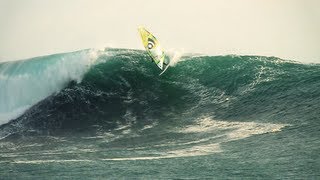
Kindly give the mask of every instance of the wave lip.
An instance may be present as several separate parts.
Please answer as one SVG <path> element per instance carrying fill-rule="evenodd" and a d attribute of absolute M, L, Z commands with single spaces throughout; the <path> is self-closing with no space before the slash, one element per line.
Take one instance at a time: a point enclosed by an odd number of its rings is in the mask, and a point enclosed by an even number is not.
<path fill-rule="evenodd" d="M 10 120 L 19 116 L 27 109 L 43 99 L 54 93 L 58 92 L 66 86 L 71 81 L 81 82 L 83 76 L 89 68 L 93 58 L 92 54 L 93 50 L 82 50 L 82 51 L 44 56 L 18 61 L 0 63 L 0 125 L 6 123 Z"/>

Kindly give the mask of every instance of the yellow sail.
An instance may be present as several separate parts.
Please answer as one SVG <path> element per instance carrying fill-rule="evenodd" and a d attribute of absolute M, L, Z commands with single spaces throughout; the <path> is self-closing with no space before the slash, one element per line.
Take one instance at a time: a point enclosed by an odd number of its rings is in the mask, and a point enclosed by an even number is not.
<path fill-rule="evenodd" d="M 148 31 L 143 27 L 141 26 L 137 29 L 139 30 L 143 45 L 148 53 L 156 64 L 162 71 L 164 68 L 164 66 L 165 54 L 157 39 Z"/>

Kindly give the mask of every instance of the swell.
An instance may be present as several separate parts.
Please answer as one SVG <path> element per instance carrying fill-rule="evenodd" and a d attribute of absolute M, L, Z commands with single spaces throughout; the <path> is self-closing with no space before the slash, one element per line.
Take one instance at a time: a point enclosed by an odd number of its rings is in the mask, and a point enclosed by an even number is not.
<path fill-rule="evenodd" d="M 115 129 L 123 125 L 128 125 L 133 129 L 141 129 L 148 124 L 158 124 L 164 127 L 190 123 L 201 117 L 210 117 L 227 121 L 251 121 L 289 123 L 314 122 L 318 117 L 317 109 L 319 109 L 320 92 L 316 90 L 320 88 L 320 66 L 315 64 L 301 64 L 272 57 L 248 56 L 183 56 L 175 66 L 169 68 L 165 74 L 159 77 L 159 71 L 150 61 L 145 51 L 117 49 L 109 49 L 97 59 L 98 63 L 93 66 L 85 73 L 81 82 L 69 79 L 65 88 L 38 103 L 28 110 L 18 118 L 1 127 L 2 136 L 15 132 L 50 134 L 81 132 L 90 132 L 97 133 Z"/>

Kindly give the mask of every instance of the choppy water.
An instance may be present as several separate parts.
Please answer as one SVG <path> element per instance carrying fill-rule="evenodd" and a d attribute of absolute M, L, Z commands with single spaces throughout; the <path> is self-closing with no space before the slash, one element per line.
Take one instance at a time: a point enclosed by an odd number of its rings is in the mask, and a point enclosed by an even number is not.
<path fill-rule="evenodd" d="M 123 49 L 107 49 L 102 51 L 90 50 L 40 57 L 27 60 L 0 64 L 0 123 L 0 176 L 4 179 L 48 178 L 57 179 L 70 177 L 79 179 L 98 178 L 145 178 L 149 179 L 188 178 L 280 178 L 317 179 L 320 175 L 320 147 L 320 66 L 316 64 L 303 64 L 272 57 L 248 56 L 220 56 L 182 55 L 163 76 L 158 76 L 159 71 L 144 51 Z"/>

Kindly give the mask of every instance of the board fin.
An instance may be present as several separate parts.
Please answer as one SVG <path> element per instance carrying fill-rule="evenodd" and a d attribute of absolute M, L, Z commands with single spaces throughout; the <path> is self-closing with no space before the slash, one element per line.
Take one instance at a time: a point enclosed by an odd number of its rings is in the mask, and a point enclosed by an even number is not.
<path fill-rule="evenodd" d="M 160 76 L 168 69 L 169 65 L 168 64 L 165 68 L 159 75 Z"/>

